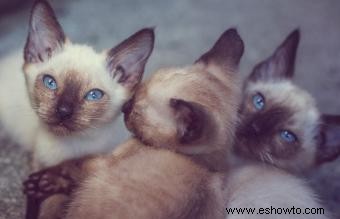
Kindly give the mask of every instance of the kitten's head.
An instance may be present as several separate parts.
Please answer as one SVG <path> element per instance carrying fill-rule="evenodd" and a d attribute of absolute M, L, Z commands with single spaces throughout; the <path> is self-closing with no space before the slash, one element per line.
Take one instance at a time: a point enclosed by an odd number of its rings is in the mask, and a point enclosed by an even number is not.
<path fill-rule="evenodd" d="M 200 154 L 211 153 L 223 150 L 226 144 L 231 145 L 232 140 L 237 119 L 237 112 L 240 96 L 240 89 L 238 85 L 238 78 L 236 73 L 239 62 L 243 52 L 243 43 L 235 29 L 230 29 L 224 32 L 212 48 L 198 59 L 193 65 L 182 68 L 168 68 L 159 70 L 147 81 L 139 85 L 134 96 L 123 108 L 127 128 L 145 143 L 153 146 L 170 148 L 188 154 Z"/>
<path fill-rule="evenodd" d="M 111 123 L 118 114 L 124 102 L 130 98 L 142 77 L 145 65 L 153 49 L 154 39 L 154 33 L 152 29 L 143 29 L 128 38 L 112 49 L 98 53 L 88 46 L 73 44 L 67 39 L 50 6 L 46 1 L 37 1 L 33 7 L 30 19 L 28 36 L 24 51 L 24 71 L 30 99 L 32 106 L 41 120 L 47 127 L 50 132 L 56 135 L 67 135 L 84 131 L 89 128 L 94 128 Z"/>
<path fill-rule="evenodd" d="M 322 154 L 324 154 L 323 162 L 335 155 L 334 151 L 326 156 L 323 150 L 319 150 L 321 144 L 329 149 L 327 140 L 320 144 L 320 140 L 329 129 L 321 128 L 321 124 L 326 125 L 327 121 L 323 122 L 321 115 L 317 109 L 315 101 L 310 94 L 292 83 L 292 79 L 294 72 L 295 58 L 299 40 L 299 31 L 295 29 L 276 50 L 272 56 L 258 64 L 245 82 L 244 89 L 244 94 L 242 106 L 240 111 L 241 123 L 237 131 L 237 138 L 235 146 L 236 151 L 248 157 L 263 161 L 291 171 L 301 171 L 313 166 Z M 338 149 L 340 144 L 338 140 Z"/>

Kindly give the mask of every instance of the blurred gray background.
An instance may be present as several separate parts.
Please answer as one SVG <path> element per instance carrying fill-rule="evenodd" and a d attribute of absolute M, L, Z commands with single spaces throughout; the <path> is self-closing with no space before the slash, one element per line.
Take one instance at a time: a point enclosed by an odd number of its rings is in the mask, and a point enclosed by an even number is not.
<path fill-rule="evenodd" d="M 185 65 L 192 63 L 195 59 L 210 47 L 224 30 L 231 27 L 237 27 L 245 43 L 245 53 L 242 60 L 240 69 L 243 77 L 248 74 L 256 63 L 269 56 L 288 34 L 295 28 L 300 27 L 302 34 L 300 48 L 298 52 L 295 82 L 313 94 L 321 111 L 329 113 L 340 113 L 340 103 L 339 99 L 340 85 L 340 1 L 334 0 L 282 0 L 278 1 L 266 0 L 214 0 L 162 1 L 142 0 L 138 1 L 128 0 L 117 1 L 111 0 L 96 1 L 92 0 L 52 0 L 51 3 L 66 33 L 71 40 L 78 43 L 85 43 L 93 46 L 99 50 L 112 47 L 122 40 L 143 27 L 156 26 L 156 40 L 155 49 L 146 67 L 146 77 L 159 67 Z M 21 180 L 28 175 L 28 155 L 21 151 L 0 129 L 0 219 L 6 218 L 23 218 L 24 200 L 21 193 Z M 0 58 L 11 52 L 23 48 L 27 31 L 29 12 L 33 1 L 25 0 L 0 0 Z M 317 191 L 328 208 L 340 218 L 340 158 L 337 161 L 324 166 L 309 176 L 308 180 Z M 115 131 L 115 138 L 118 143 L 129 137 L 121 120 Z"/>

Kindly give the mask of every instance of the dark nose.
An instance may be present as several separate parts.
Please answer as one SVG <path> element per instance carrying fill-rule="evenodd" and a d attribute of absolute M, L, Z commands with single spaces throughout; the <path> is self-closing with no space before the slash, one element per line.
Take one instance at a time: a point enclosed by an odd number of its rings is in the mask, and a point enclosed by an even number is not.
<path fill-rule="evenodd" d="M 253 133 L 257 133 L 257 134 L 260 132 L 260 128 L 258 124 L 257 123 L 253 123 L 251 124 L 251 128 L 253 132 Z"/>
<path fill-rule="evenodd" d="M 67 104 L 60 104 L 57 109 L 57 113 L 59 118 L 63 120 L 67 119 L 71 117 L 73 113 L 73 107 L 71 105 Z"/>
<path fill-rule="evenodd" d="M 131 113 L 133 105 L 133 99 L 131 99 L 125 103 L 122 108 L 122 112 L 124 113 L 124 116 L 127 116 Z"/>

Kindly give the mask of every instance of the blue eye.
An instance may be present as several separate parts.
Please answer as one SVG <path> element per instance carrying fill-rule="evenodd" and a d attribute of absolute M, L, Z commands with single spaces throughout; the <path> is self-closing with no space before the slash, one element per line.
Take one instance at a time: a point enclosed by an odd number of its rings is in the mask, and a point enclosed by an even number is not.
<path fill-rule="evenodd" d="M 103 91 L 102 91 L 98 89 L 93 89 L 91 90 L 86 94 L 85 99 L 90 101 L 94 101 L 98 100 L 102 98 L 104 94 Z"/>
<path fill-rule="evenodd" d="M 257 94 L 255 94 L 252 99 L 254 107 L 258 110 L 262 110 L 264 108 L 265 104 L 265 100 L 263 96 L 259 93 Z"/>
<path fill-rule="evenodd" d="M 43 82 L 46 88 L 51 89 L 49 90 L 53 90 L 57 89 L 57 83 L 53 77 L 49 75 L 44 75 L 43 78 Z"/>
<path fill-rule="evenodd" d="M 287 130 L 284 130 L 280 132 L 280 135 L 281 139 L 282 139 L 287 142 L 290 143 L 296 142 L 297 141 L 297 137 L 291 132 Z"/>

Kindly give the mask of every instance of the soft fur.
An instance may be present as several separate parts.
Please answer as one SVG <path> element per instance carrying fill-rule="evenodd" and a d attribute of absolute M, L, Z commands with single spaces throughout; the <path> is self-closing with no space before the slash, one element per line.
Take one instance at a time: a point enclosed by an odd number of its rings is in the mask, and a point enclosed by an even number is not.
<path fill-rule="evenodd" d="M 222 205 L 223 201 L 220 192 L 222 187 L 219 175 L 213 174 L 193 163 L 185 157 L 174 153 L 164 149 L 155 149 L 142 144 L 136 140 L 132 140 L 119 147 L 128 147 L 132 144 L 134 152 L 129 149 L 130 153 L 122 159 L 116 161 L 111 157 L 114 160 L 107 159 L 94 162 L 95 170 L 82 184 L 75 194 L 68 210 L 65 218 L 132 218 L 181 218 L 185 219 L 192 218 L 222 218 L 224 213 L 223 210 L 217 212 L 216 209 L 223 209 Z"/>
<path fill-rule="evenodd" d="M 300 173 L 316 165 L 317 158 L 323 151 L 325 155 L 326 150 L 319 150 L 320 145 L 326 146 L 331 138 L 323 136 L 324 141 L 320 141 L 321 133 L 326 133 L 322 126 L 321 116 L 311 95 L 292 83 L 291 78 L 293 76 L 296 51 L 299 39 L 299 32 L 294 30 L 278 48 L 272 56 L 257 65 L 245 82 L 244 89 L 243 103 L 240 112 L 240 124 L 237 128 L 234 149 L 243 159 L 236 159 L 238 161 L 228 176 L 227 185 L 225 192 L 227 208 L 256 208 L 255 214 L 228 214 L 227 219 L 260 218 L 328 218 L 331 214 L 325 209 L 325 215 L 321 214 L 316 215 L 310 214 L 256 214 L 260 208 L 301 208 L 302 212 L 306 208 L 323 208 L 316 195 L 302 179 L 290 173 Z M 289 130 L 297 136 L 298 141 L 289 143 L 282 140 L 279 134 L 283 130 Z M 265 106 L 261 109 L 257 109 L 252 101 L 255 94 L 261 94 L 265 99 Z M 333 128 L 332 133 L 337 129 Z"/>
<path fill-rule="evenodd" d="M 207 170 L 225 170 L 227 166 L 225 159 L 231 148 L 237 117 L 236 118 L 239 101 L 239 90 L 236 69 L 243 52 L 243 43 L 235 29 L 230 29 L 223 33 L 214 46 L 191 66 L 183 68 L 160 69 L 150 79 L 139 86 L 132 100 L 123 107 L 127 127 L 143 144 L 137 142 L 133 140 L 118 148 L 114 153 L 116 157 L 128 154 L 113 166 L 108 166 L 102 161 L 95 161 L 99 165 L 85 180 L 75 194 L 66 218 L 217 218 L 223 218 L 225 214 L 223 206 L 225 202 L 221 194 L 223 175 L 211 172 Z M 166 148 L 190 156 L 191 160 L 178 154 L 172 153 Z M 92 203 L 96 203 L 94 207 L 88 208 Z"/>
<path fill-rule="evenodd" d="M 52 9 L 47 2 L 42 0 L 35 3 L 32 10 L 30 21 L 29 32 L 24 52 L 24 62 L 16 55 L 2 61 L 0 79 L 0 119 L 8 133 L 24 147 L 34 151 L 35 161 L 44 166 L 54 165 L 66 159 L 80 157 L 89 154 L 104 152 L 112 149 L 113 145 L 112 133 L 115 119 L 119 113 L 123 104 L 131 97 L 137 84 L 141 79 L 146 62 L 153 49 L 154 38 L 153 29 L 144 29 L 133 35 L 111 50 L 98 53 L 88 46 L 71 43 L 65 36 L 63 31 L 56 18 Z M 86 94 L 93 89 L 100 89 L 104 94 L 100 100 L 90 101 L 85 99 Z M 43 79 L 46 75 L 52 76 L 57 84 L 57 89 L 53 90 L 47 88 L 44 84 Z M 23 63 L 24 75 L 19 68 Z"/>
<path fill-rule="evenodd" d="M 310 94 L 293 83 L 292 78 L 294 74 L 295 58 L 299 40 L 299 31 L 295 29 L 275 51 L 270 57 L 256 65 L 252 72 L 244 83 L 243 102 L 240 112 L 241 121 L 237 131 L 237 137 L 235 149 L 238 154 L 244 157 L 262 161 L 294 173 L 299 173 L 309 170 L 317 164 L 335 159 L 339 155 L 340 145 L 339 137 L 333 138 L 326 137 L 330 134 L 340 136 L 339 126 L 336 122 L 337 116 L 332 116 L 333 125 L 318 110 L 314 99 Z M 264 97 L 265 103 L 264 108 L 260 110 L 256 109 L 253 102 L 253 96 L 259 94 Z M 291 132 L 296 136 L 297 140 L 293 142 L 286 142 L 280 136 L 280 131 L 287 130 Z M 338 128 L 327 129 L 330 125 Z"/>
<path fill-rule="evenodd" d="M 170 68 L 158 70 L 149 80 L 139 86 L 134 97 L 123 109 L 127 128 L 148 145 L 174 150 L 190 156 L 198 162 L 207 166 L 212 170 L 219 170 L 227 168 L 226 157 L 230 150 L 233 143 L 235 127 L 237 123 L 237 111 L 240 101 L 240 90 L 236 70 L 240 58 L 243 52 L 243 44 L 237 37 L 235 30 L 229 30 L 223 34 L 212 49 L 198 60 L 194 65 L 183 68 Z"/>
<path fill-rule="evenodd" d="M 25 184 L 27 194 L 39 199 L 59 192 L 67 194 L 68 190 L 62 187 L 59 179 L 67 178 L 63 172 L 77 169 L 68 174 L 71 189 L 75 191 L 71 198 L 70 207 L 67 211 L 66 218 L 203 218 L 224 218 L 225 214 L 222 192 L 224 175 L 214 171 L 227 169 L 226 157 L 232 146 L 240 91 L 236 74 L 236 70 L 240 59 L 243 53 L 243 42 L 234 28 L 224 32 L 214 46 L 191 66 L 180 68 L 163 69 L 156 72 L 149 80 L 138 87 L 134 97 L 123 108 L 126 124 L 136 137 L 119 146 L 114 150 L 112 155 L 96 157 L 82 160 L 80 166 L 71 161 L 55 167 L 33 174 Z M 53 191 L 45 189 L 53 187 Z M 80 177 L 73 178 L 80 173 Z"/>
<path fill-rule="evenodd" d="M 227 215 L 226 218 L 231 219 L 249 219 L 282 218 L 325 219 L 330 217 L 331 215 L 327 209 L 320 204 L 315 194 L 303 180 L 299 178 L 274 167 L 270 166 L 251 164 L 253 165 L 247 165 L 233 169 L 228 176 L 227 185 L 224 196 L 227 198 L 227 208 L 256 208 L 255 214 L 238 214 L 236 213 Z M 256 214 L 260 208 L 270 208 L 272 207 L 277 209 L 280 208 L 301 208 L 302 213 L 306 208 L 324 208 L 324 214 Z"/>

